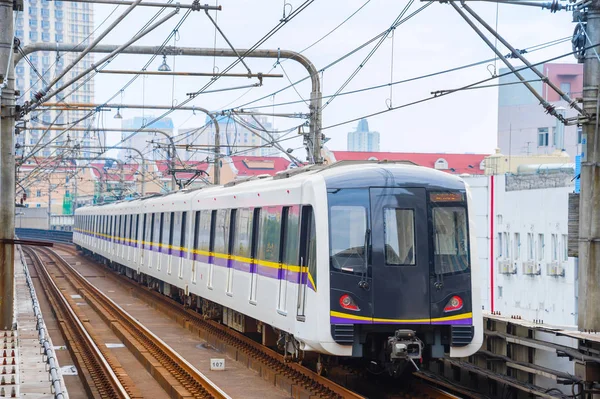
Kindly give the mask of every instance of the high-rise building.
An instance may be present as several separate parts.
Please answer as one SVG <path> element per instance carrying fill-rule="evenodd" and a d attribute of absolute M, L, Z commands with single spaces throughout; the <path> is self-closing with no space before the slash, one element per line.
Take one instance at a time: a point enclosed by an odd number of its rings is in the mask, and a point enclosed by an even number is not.
<path fill-rule="evenodd" d="M 144 133 L 140 132 L 133 134 L 135 129 L 139 129 L 143 127 L 145 130 L 149 129 L 162 131 L 170 136 L 173 136 L 173 121 L 169 118 L 164 118 L 147 126 L 144 125 L 156 117 L 147 115 L 144 117 L 137 116 L 129 119 L 123 119 L 121 123 L 122 129 L 129 129 L 126 131 L 122 132 L 122 146 L 135 148 L 143 153 L 146 160 L 163 160 L 168 159 L 168 152 L 170 144 L 169 140 L 162 133 Z M 134 151 L 128 149 L 124 149 L 119 152 L 119 157 L 124 161 L 128 162 L 132 159 L 139 159 L 139 155 Z"/>
<path fill-rule="evenodd" d="M 348 151 L 363 152 L 380 152 L 380 134 L 377 132 L 373 132 L 369 131 L 368 123 L 366 119 L 361 119 L 358 124 L 356 131 L 348 133 L 347 137 L 348 143 Z"/>
<path fill-rule="evenodd" d="M 268 156 L 274 156 L 280 153 L 277 149 L 267 144 L 273 140 L 278 140 L 280 135 L 272 132 L 272 125 L 265 116 L 256 116 L 257 121 L 250 116 L 243 115 L 235 118 L 227 116 L 220 116 L 216 118 L 219 125 L 221 153 L 225 155 Z M 211 118 L 207 116 L 203 127 L 184 129 L 178 132 L 182 144 L 190 144 L 190 149 L 180 155 L 182 159 L 195 160 L 205 160 L 207 156 L 212 157 L 214 150 L 216 130 Z"/>
<path fill-rule="evenodd" d="M 498 146 L 504 155 L 532 155 L 551 154 L 556 151 L 565 150 L 573 160 L 576 155 L 581 152 L 582 134 L 581 129 L 576 126 L 565 126 L 552 115 L 547 114 L 534 95 L 522 84 L 509 84 L 519 82 L 513 73 L 501 76 L 509 70 L 501 68 L 500 73 L 498 99 Z M 581 97 L 583 89 L 583 64 L 567 64 L 545 63 L 541 68 L 544 75 L 548 77 L 553 83 L 572 98 Z M 541 81 L 530 68 L 520 72 L 546 101 L 556 107 L 557 111 L 568 117 L 574 117 L 576 113 L 551 87 Z"/>
<path fill-rule="evenodd" d="M 94 23 L 93 18 L 93 5 L 89 3 L 37 0 L 24 0 L 23 12 L 16 14 L 15 34 L 22 46 L 39 42 L 78 44 L 88 44 L 93 38 Z M 20 104 L 31 99 L 35 93 L 44 87 L 60 71 L 74 60 L 78 53 L 36 52 L 19 62 L 15 68 L 16 88 L 20 93 L 17 97 L 17 103 Z M 17 142 L 22 145 L 35 145 L 45 132 L 42 128 L 54 122 L 54 126 L 62 126 L 87 114 L 83 111 L 71 111 L 67 112 L 47 111 L 31 113 L 32 121 L 37 123 L 41 130 L 26 131 L 17 136 Z M 63 101 L 77 103 L 94 103 L 94 81 L 84 78 L 49 101 Z M 69 132 L 69 139 L 78 141 L 83 147 L 98 145 L 96 135 L 88 132 Z M 59 86 L 67 79 L 77 75 L 93 63 L 93 55 L 88 55 L 72 69 L 59 82 Z M 47 143 L 61 131 L 49 131 L 42 137 L 42 142 Z M 54 150 L 47 148 L 37 154 L 41 156 L 51 156 Z M 63 135 L 55 144 L 60 144 L 66 141 L 67 135 Z M 87 126 L 93 121 L 89 119 L 78 126 Z"/>

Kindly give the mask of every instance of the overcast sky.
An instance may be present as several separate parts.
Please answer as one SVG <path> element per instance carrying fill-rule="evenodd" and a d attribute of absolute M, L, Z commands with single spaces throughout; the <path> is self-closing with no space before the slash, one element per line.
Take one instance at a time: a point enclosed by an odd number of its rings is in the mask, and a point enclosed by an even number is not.
<path fill-rule="evenodd" d="M 497 87 L 462 92 L 369 118 L 370 129 L 381 133 L 381 150 L 390 151 L 444 152 L 493 152 L 496 145 L 497 117 Z M 491 58 L 494 54 L 449 4 L 435 3 L 396 29 L 393 40 L 389 37 L 345 89 L 349 91 L 405 79 Z M 346 134 L 356 128 L 357 122 L 327 129 L 332 125 L 386 109 L 389 103 L 396 106 L 431 96 L 432 91 L 455 88 L 489 77 L 494 67 L 493 63 L 396 86 L 392 92 L 387 88 L 338 97 L 323 111 L 324 134 L 332 139 L 326 144 L 332 150 L 346 150 Z M 514 47 L 522 49 L 571 35 L 574 27 L 570 12 L 553 13 L 533 7 L 504 5 L 498 7 L 491 3 L 468 2 L 491 25 L 498 23 L 498 30 Z M 406 5 L 408 1 L 370 0 L 358 13 L 335 32 L 304 53 L 319 69 L 388 28 Z M 318 40 L 362 6 L 367 0 L 316 1 L 262 45 L 263 49 L 286 49 L 300 51 Z M 234 46 L 238 48 L 249 48 L 277 25 L 283 14 L 283 0 L 219 1 L 224 10 L 211 13 Z M 199 90 L 210 78 L 203 77 L 156 77 L 140 78 L 123 93 L 123 103 L 170 105 L 185 101 L 187 93 Z M 215 111 L 237 107 L 274 92 L 288 84 L 288 79 L 264 79 L 263 87 L 200 95 L 189 104 Z M 205 12 L 192 12 L 179 30 L 176 43 L 173 38 L 169 44 L 184 47 L 215 47 L 215 30 Z M 302 102 L 292 105 L 274 107 L 270 105 L 310 98 L 310 83 L 307 81 L 251 106 L 266 106 L 264 112 L 308 112 L 308 106 Z M 333 94 L 361 63 L 373 44 L 323 73 L 323 95 Z M 158 9 L 144 7 L 133 11 L 102 43 L 117 44 L 134 35 Z M 166 60 L 174 71 L 211 72 L 214 64 L 221 71 L 234 60 L 227 58 L 171 57 Z M 292 81 L 306 77 L 305 69 L 291 60 L 273 68 L 275 60 L 250 59 L 245 60 L 253 72 L 282 73 L 282 66 Z M 100 73 L 96 78 L 96 102 L 105 102 L 132 77 Z M 197 127 L 204 125 L 205 116 L 199 112 L 177 111 L 170 115 L 176 128 Z M 183 11 L 138 43 L 142 45 L 160 45 L 184 15 Z M 106 69 L 140 70 L 151 56 L 120 55 Z M 572 51 L 568 42 L 526 55 L 530 61 L 537 62 Z M 257 80 L 242 78 L 221 78 L 209 89 L 228 88 L 250 84 Z M 96 27 L 114 10 L 114 6 L 95 5 L 95 21 Z M 300 123 L 298 119 L 274 118 L 275 128 L 284 129 Z M 109 127 L 119 127 L 119 121 L 113 119 L 113 113 L 104 112 L 101 123 Z M 123 110 L 124 118 L 141 115 L 143 111 Z M 301 148 L 301 140 L 286 141 L 285 147 Z M 228 47 L 226 43 L 217 33 L 216 48 Z M 422 6 L 425 2 L 415 1 L 407 14 Z M 160 56 L 149 69 L 156 71 L 162 60 Z M 302 0 L 286 0 L 295 8 L 302 4 Z M 107 21 L 112 20 L 126 8 L 119 7 Z M 557 62 L 575 63 L 572 55 Z M 234 72 L 245 72 L 243 66 L 237 65 Z M 304 158 L 305 152 L 299 148 L 295 154 Z M 162 111 L 152 111 L 157 117 Z M 502 53 L 509 52 L 500 45 Z M 121 102 L 118 95 L 114 102 Z"/>

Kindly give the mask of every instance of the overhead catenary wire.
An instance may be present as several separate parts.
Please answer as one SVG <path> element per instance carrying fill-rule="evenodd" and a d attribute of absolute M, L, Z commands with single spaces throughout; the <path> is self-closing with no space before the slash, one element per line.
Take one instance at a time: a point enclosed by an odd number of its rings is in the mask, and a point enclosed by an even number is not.
<path fill-rule="evenodd" d="M 466 90 L 474 86 L 505 76 L 513 74 L 513 70 L 493 77 L 488 78 L 451 90 L 446 91 L 438 95 L 435 95 L 406 103 L 395 107 L 372 113 L 333 124 L 322 128 L 322 130 L 326 130 L 361 120 L 361 119 L 368 118 L 386 113 L 436 99 L 447 95 Z M 537 66 L 563 58 L 574 54 L 576 51 L 572 51 L 531 65 L 533 66 Z M 524 66 L 516 69 L 517 72 L 531 68 L 528 66 Z M 589 48 L 587 49 L 600 45 L 600 43 L 593 46 L 586 47 Z"/>
<path fill-rule="evenodd" d="M 417 81 L 423 79 L 437 76 L 470 68 L 494 61 L 497 58 L 493 58 L 484 60 L 434 72 L 405 79 L 399 80 L 394 82 L 371 86 L 345 92 L 341 92 L 337 96 L 342 96 L 356 94 L 402 84 Z M 570 37 L 565 37 L 567 38 L 558 39 L 538 45 L 527 48 L 521 51 L 532 53 L 531 52 L 537 51 L 556 45 L 570 41 Z M 293 101 L 295 100 L 279 103 L 260 105 L 253 106 L 252 109 L 257 109 L 290 105 L 299 103 L 302 101 Z M 322 95 L 323 100 L 334 95 Z"/>

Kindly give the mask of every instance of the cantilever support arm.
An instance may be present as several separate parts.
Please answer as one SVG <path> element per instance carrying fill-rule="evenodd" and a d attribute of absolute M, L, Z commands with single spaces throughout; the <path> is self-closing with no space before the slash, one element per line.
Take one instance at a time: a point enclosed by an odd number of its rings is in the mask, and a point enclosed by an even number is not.
<path fill-rule="evenodd" d="M 310 128 L 309 133 L 311 145 L 307 147 L 308 158 L 313 160 L 317 164 L 324 162 L 321 154 L 322 140 L 321 126 L 322 102 L 321 84 L 318 71 L 312 62 L 302 54 L 289 50 L 255 50 L 249 53 L 247 48 L 234 50 L 224 48 L 218 49 L 211 48 L 179 47 L 167 46 L 163 48 L 159 46 L 129 46 L 121 51 L 121 54 L 154 54 L 158 52 L 168 55 L 219 57 L 231 57 L 238 58 L 239 54 L 246 54 L 244 58 L 290 59 L 300 63 L 309 73 L 312 85 L 309 108 L 310 112 Z M 81 50 L 65 44 L 34 43 L 24 47 L 22 54 L 16 54 L 15 64 L 19 62 L 24 56 L 39 51 L 77 52 Z M 98 45 L 91 51 L 95 53 L 111 53 L 120 46 L 117 45 Z"/>

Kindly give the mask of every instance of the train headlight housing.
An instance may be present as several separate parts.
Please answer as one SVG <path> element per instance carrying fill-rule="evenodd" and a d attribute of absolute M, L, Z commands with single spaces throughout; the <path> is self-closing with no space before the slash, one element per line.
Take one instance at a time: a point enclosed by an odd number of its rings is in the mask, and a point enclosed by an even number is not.
<path fill-rule="evenodd" d="M 444 312 L 450 312 L 459 310 L 463 308 L 463 299 L 458 296 L 453 296 L 448 302 L 444 308 Z"/>
<path fill-rule="evenodd" d="M 345 294 L 341 296 L 339 300 L 340 306 L 344 309 L 355 311 L 360 311 L 360 309 L 356 304 L 351 296 L 347 294 Z"/>

